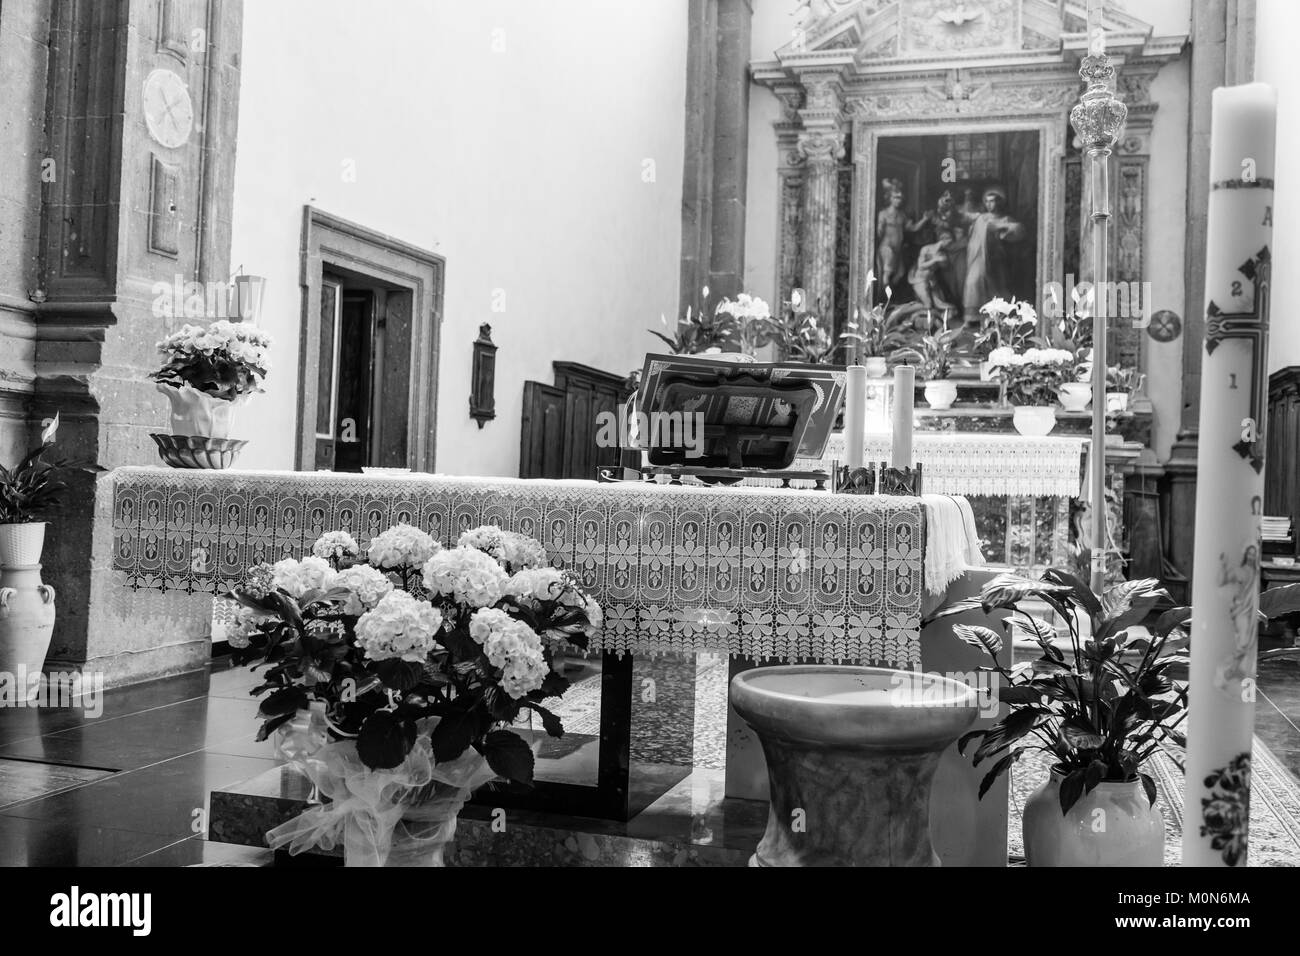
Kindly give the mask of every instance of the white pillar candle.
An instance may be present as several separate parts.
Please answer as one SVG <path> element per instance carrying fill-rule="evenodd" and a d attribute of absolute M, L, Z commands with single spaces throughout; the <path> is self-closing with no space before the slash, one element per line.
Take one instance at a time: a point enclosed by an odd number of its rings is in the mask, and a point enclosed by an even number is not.
<path fill-rule="evenodd" d="M 1250 762 L 1254 719 L 1257 625 L 1267 371 L 1268 262 L 1271 256 L 1274 161 L 1277 107 L 1275 90 L 1263 83 L 1216 89 L 1213 93 L 1205 282 L 1206 334 L 1202 360 L 1191 635 L 1183 853 L 1184 866 L 1245 865 Z"/>
<path fill-rule="evenodd" d="M 911 467 L 912 462 L 912 442 L 915 376 L 914 367 L 899 364 L 894 371 L 894 395 L 891 466 L 895 468 Z"/>
<path fill-rule="evenodd" d="M 847 379 L 845 395 L 845 412 L 844 419 L 846 454 L 846 462 L 849 468 L 861 468 L 864 464 L 864 445 L 867 392 L 867 378 L 866 367 L 859 365 L 850 365 L 847 369 Z"/>

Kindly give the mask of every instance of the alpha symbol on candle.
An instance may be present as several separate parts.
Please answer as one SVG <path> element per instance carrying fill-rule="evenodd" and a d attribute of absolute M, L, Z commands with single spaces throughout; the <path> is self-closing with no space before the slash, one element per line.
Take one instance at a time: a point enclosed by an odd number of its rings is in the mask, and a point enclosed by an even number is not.
<path fill-rule="evenodd" d="M 1212 300 L 1207 308 L 1207 317 L 1205 346 L 1207 355 L 1212 355 L 1223 340 L 1240 337 L 1249 341 L 1251 348 L 1251 391 L 1249 418 L 1255 423 L 1253 439 L 1249 440 L 1244 435 L 1232 448 L 1244 459 L 1248 460 L 1258 473 L 1263 467 L 1261 422 L 1267 406 L 1267 377 L 1263 368 L 1265 339 L 1268 325 L 1271 254 L 1267 246 L 1237 270 L 1253 283 L 1253 305 L 1249 312 L 1225 313 Z M 1240 283 L 1234 281 L 1234 295 Z"/>

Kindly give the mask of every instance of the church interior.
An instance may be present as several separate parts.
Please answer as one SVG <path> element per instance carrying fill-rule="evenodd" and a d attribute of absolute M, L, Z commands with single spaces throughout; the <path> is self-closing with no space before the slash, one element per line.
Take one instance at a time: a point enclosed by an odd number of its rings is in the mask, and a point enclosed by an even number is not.
<path fill-rule="evenodd" d="M 1300 81 L 1287 65 L 1300 14 L 1292 0 L 138 0 L 0 0 L 0 866 L 158 868 L 628 866 L 1287 867 L 1300 865 L 1300 331 L 1282 307 L 1300 273 L 1270 271 L 1300 243 L 1300 197 L 1284 185 L 1290 144 L 1300 145 Z M 95 906 L 72 900 L 51 925 L 98 925 Z"/>

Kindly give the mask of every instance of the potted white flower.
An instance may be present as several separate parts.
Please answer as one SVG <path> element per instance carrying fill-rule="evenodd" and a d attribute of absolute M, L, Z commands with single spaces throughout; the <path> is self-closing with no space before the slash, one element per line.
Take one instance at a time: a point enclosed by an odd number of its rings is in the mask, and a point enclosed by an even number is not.
<path fill-rule="evenodd" d="M 220 320 L 206 328 L 188 324 L 157 344 L 166 359 L 162 368 L 151 375 L 171 404 L 171 436 L 153 435 L 164 460 L 176 467 L 226 468 L 246 442 L 231 439 L 234 409 L 254 393 L 262 390 L 261 383 L 269 369 L 270 336 L 250 324 Z"/>
<path fill-rule="evenodd" d="M 994 365 L 991 359 L 993 351 L 1009 347 L 1014 352 L 1023 352 L 1030 344 L 1038 323 L 1037 312 L 1030 303 L 1013 298 L 1009 301 L 997 296 L 980 307 L 982 317 L 980 330 L 975 337 L 975 350 L 980 359 L 980 377 L 982 381 L 994 380 Z"/>
<path fill-rule="evenodd" d="M 995 376 L 1005 382 L 1008 400 L 1013 406 L 1013 423 L 1019 433 L 1028 436 L 1043 436 L 1049 434 L 1055 426 L 1055 404 L 1061 386 L 1073 372 L 1074 358 L 1067 350 L 1030 348 L 1023 353 L 1016 353 L 1008 345 L 991 352 L 990 360 Z"/>

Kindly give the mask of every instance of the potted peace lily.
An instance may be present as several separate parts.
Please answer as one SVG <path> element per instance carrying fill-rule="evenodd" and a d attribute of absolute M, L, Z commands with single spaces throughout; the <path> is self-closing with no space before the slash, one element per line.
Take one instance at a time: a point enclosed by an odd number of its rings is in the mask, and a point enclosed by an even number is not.
<path fill-rule="evenodd" d="M 925 383 L 924 392 L 926 402 L 932 409 L 945 410 L 951 408 L 957 397 L 957 385 L 950 377 L 953 366 L 968 364 L 967 360 L 955 355 L 955 346 L 962 336 L 961 330 L 950 330 L 922 336 L 910 347 L 893 353 L 896 360 L 915 364 Z"/>
<path fill-rule="evenodd" d="M 1052 761 L 1049 778 L 1026 802 L 1022 824 L 1028 865 L 1157 866 L 1163 863 L 1164 830 L 1155 781 L 1143 768 L 1152 755 L 1167 745 L 1186 746 L 1179 728 L 1186 715 L 1187 687 L 1176 687 L 1173 675 L 1187 663 L 1185 648 L 1190 609 L 1174 607 L 1161 615 L 1151 631 L 1131 629 L 1170 600 L 1155 579 L 1121 582 L 1097 596 L 1079 577 L 1051 568 L 1037 581 L 1006 573 L 991 580 L 977 597 L 952 603 L 934 615 L 935 619 L 977 608 L 1012 612 L 1001 623 L 1008 636 L 1023 635 L 1040 646 L 1042 657 L 1006 668 L 996 660 L 1004 638 L 990 627 L 953 625 L 956 637 L 988 653 L 1001 680 L 999 699 L 1010 706 L 1010 715 L 989 728 L 970 732 L 957 743 L 962 754 L 975 742 L 974 763 L 993 762 L 980 787 L 981 799 L 996 779 L 1031 750 L 1046 752 Z M 1058 629 L 1024 608 L 1029 601 L 1046 603 L 1067 625 L 1070 656 L 1058 648 Z M 1091 625 L 1089 636 L 1081 636 L 1079 622 L 1085 618 Z"/>
<path fill-rule="evenodd" d="M 989 358 L 994 376 L 1004 382 L 1007 399 L 1013 407 L 1013 424 L 1020 434 L 1028 436 L 1043 436 L 1049 434 L 1055 426 L 1055 406 L 1061 386 L 1075 375 L 1074 357 L 1067 350 L 1031 348 L 1020 354 L 1007 346 L 993 350 Z"/>
<path fill-rule="evenodd" d="M 323 725 L 327 733 L 278 748 L 298 760 L 326 801 L 268 833 L 268 845 L 295 853 L 343 844 L 347 865 L 442 865 L 443 850 L 454 834 L 457 814 L 475 788 L 497 778 L 528 786 L 533 782 L 534 754 L 520 727 L 535 717 L 550 736 L 562 736 L 562 722 L 544 703 L 564 693 L 569 683 L 553 666 L 555 651 L 566 644 L 582 649 L 601 626 L 601 610 L 567 573 L 548 566 L 544 548 L 532 538 L 488 526 L 465 532 L 454 547 L 445 548 L 417 527 L 399 524 L 372 538 L 364 555 L 347 532 L 331 532 L 317 541 L 310 556 L 255 567 L 231 595 L 241 606 L 236 626 L 227 636 L 237 662 L 264 665 L 259 741 L 285 727 Z"/>
<path fill-rule="evenodd" d="M 205 328 L 187 324 L 157 344 L 165 359 L 162 368 L 150 375 L 171 404 L 171 436 L 153 435 L 164 460 L 176 467 L 227 468 L 246 442 L 230 439 L 235 408 L 261 389 L 261 384 L 269 369 L 270 336 L 250 324 L 222 319 Z"/>

